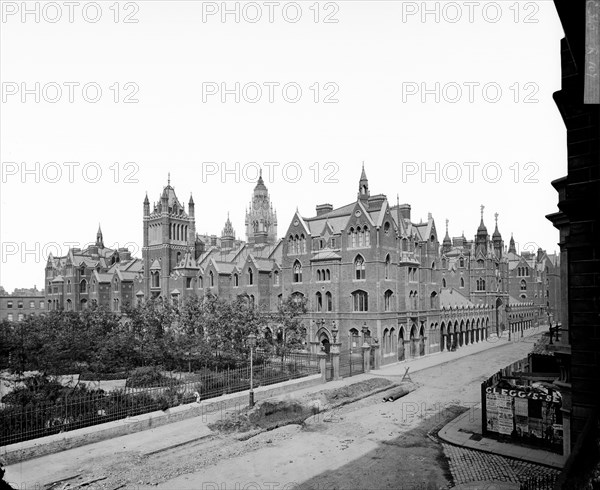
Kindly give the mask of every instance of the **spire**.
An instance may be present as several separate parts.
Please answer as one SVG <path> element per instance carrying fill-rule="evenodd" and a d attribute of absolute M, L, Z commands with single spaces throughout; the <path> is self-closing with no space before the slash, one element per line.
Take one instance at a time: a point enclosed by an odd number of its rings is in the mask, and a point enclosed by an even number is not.
<path fill-rule="evenodd" d="M 451 243 L 451 238 L 450 240 L 448 228 L 449 220 L 447 219 L 445 220 L 446 226 L 446 231 L 445 236 L 443 242 L 444 244 L 449 243 Z"/>
<path fill-rule="evenodd" d="M 267 189 L 264 183 L 262 176 L 262 168 L 260 168 L 259 171 L 259 177 L 257 183 L 255 187 L 255 191 L 260 190 L 267 191 Z"/>
<path fill-rule="evenodd" d="M 481 212 L 481 219 L 480 224 L 477 230 L 477 234 L 480 235 L 487 235 L 487 229 L 485 226 L 483 219 L 483 215 L 485 206 L 483 205 L 480 206 Z"/>
<path fill-rule="evenodd" d="M 362 169 L 359 184 L 359 188 L 358 197 L 360 200 L 364 200 L 368 199 L 369 195 L 368 179 L 367 178 L 364 166 L 364 160 L 362 164 Z"/>
<path fill-rule="evenodd" d="M 145 205 L 149 205 L 149 201 L 147 192 L 146 190 L 145 200 L 144 198 L 144 203 Z"/>
<path fill-rule="evenodd" d="M 501 240 L 501 235 L 498 229 L 498 218 L 499 214 L 496 212 L 494 216 L 495 216 L 495 229 L 493 234 L 492 237 L 494 241 L 498 241 Z"/>
<path fill-rule="evenodd" d="M 191 206 L 189 205 L 194 205 L 194 201 L 191 193 L 190 192 L 190 197 L 188 205 Z"/>
<path fill-rule="evenodd" d="M 100 222 L 99 225 L 96 238 L 96 246 L 98 246 L 100 248 L 104 248 L 102 230 L 101 232 Z"/>
<path fill-rule="evenodd" d="M 512 253 L 516 254 L 516 250 L 515 243 L 512 232 L 511 234 L 511 240 L 510 238 L 508 253 Z"/>

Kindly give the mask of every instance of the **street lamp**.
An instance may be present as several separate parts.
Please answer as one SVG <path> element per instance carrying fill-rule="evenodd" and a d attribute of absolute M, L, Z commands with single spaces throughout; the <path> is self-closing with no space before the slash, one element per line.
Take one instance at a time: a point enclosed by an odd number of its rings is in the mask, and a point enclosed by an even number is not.
<path fill-rule="evenodd" d="M 253 349 L 256 344 L 256 336 L 254 333 L 250 333 L 247 338 L 248 340 L 248 344 L 250 348 L 250 381 L 249 402 L 249 406 L 251 409 L 254 405 L 253 377 Z"/>

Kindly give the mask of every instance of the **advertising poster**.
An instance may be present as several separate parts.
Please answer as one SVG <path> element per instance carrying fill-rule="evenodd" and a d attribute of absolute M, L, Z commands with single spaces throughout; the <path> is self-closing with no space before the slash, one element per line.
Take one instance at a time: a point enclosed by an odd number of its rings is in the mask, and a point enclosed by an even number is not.
<path fill-rule="evenodd" d="M 486 393 L 486 416 L 487 430 L 494 432 L 498 432 L 498 418 L 497 405 L 496 394 L 492 393 Z"/>
<path fill-rule="evenodd" d="M 497 395 L 498 417 L 498 432 L 501 434 L 508 435 L 512 434 L 513 430 L 513 418 L 512 397 L 505 395 Z"/>

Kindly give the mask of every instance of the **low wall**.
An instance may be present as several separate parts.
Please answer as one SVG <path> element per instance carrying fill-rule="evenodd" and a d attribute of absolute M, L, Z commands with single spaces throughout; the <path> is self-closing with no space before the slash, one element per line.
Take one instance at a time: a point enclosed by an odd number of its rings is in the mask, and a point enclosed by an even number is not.
<path fill-rule="evenodd" d="M 13 444 L 0 448 L 0 455 L 8 465 L 62 451 L 137 432 L 194 417 L 203 416 L 236 407 L 242 408 L 248 404 L 248 390 L 215 398 L 171 408 L 164 411 L 157 411 L 137 416 L 35 439 Z M 262 399 L 292 392 L 301 389 L 317 385 L 322 383 L 321 373 L 264 387 L 259 387 L 254 390 L 256 398 Z"/>

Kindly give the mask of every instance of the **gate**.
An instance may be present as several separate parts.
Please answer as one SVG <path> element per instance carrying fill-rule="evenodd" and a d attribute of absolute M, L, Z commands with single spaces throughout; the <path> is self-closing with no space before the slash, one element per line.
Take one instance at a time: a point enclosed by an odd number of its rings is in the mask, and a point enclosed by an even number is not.
<path fill-rule="evenodd" d="M 363 373 L 364 371 L 364 363 L 363 358 L 362 349 L 351 349 L 340 352 L 340 377 L 344 378 Z"/>

